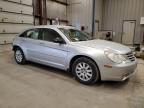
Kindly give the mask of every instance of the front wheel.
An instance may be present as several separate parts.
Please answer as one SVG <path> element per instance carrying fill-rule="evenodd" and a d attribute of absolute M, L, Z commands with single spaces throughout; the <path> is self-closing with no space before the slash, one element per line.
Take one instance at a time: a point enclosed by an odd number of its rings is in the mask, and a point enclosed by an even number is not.
<path fill-rule="evenodd" d="M 15 49 L 14 55 L 15 57 L 15 61 L 19 64 L 25 64 L 26 62 L 26 60 L 23 52 L 20 48 L 16 48 L 18 49 Z"/>
<path fill-rule="evenodd" d="M 74 73 L 76 80 L 80 81 L 79 82 L 87 85 L 92 84 L 98 81 L 100 77 L 99 71 L 98 68 L 94 62 L 90 59 L 83 57 L 79 58 L 73 63 L 72 69 L 73 74 Z"/>

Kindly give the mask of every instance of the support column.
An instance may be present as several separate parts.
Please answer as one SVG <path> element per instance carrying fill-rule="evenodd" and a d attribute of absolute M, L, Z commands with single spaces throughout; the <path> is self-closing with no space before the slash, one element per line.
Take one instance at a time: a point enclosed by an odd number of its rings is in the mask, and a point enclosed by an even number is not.
<path fill-rule="evenodd" d="M 42 25 L 45 24 L 43 25 L 47 24 L 47 18 L 46 5 L 46 0 L 39 0 L 39 16 L 40 14 L 39 21 L 40 25 Z"/>
<path fill-rule="evenodd" d="M 46 4 L 46 0 L 43 0 L 43 24 L 46 25 L 47 23 L 47 13 Z"/>
<path fill-rule="evenodd" d="M 95 11 L 96 5 L 95 7 L 96 0 L 93 0 L 92 13 L 92 38 L 94 38 L 95 28 Z"/>

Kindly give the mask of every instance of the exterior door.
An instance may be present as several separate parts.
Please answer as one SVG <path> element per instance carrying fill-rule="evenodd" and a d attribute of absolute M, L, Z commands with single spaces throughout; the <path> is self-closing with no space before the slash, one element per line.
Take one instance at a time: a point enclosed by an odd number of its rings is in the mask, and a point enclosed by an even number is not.
<path fill-rule="evenodd" d="M 28 60 L 37 61 L 38 63 L 40 54 L 41 50 L 41 47 L 40 49 L 39 44 L 42 40 L 42 37 L 40 35 L 40 29 L 31 29 L 26 31 L 19 37 L 24 37 L 21 39 L 21 43 L 24 48 L 25 48 L 27 57 Z"/>
<path fill-rule="evenodd" d="M 68 54 L 67 49 L 67 45 L 65 44 L 56 43 L 53 41 L 57 38 L 61 38 L 64 41 L 62 38 L 55 30 L 46 28 L 42 28 L 41 30 L 41 34 L 43 37 L 43 42 L 42 40 L 39 44 L 39 47 L 41 47 L 40 58 L 38 59 L 42 61 L 40 62 L 54 67 L 55 67 L 63 69 L 65 69 L 67 54 Z"/>
<path fill-rule="evenodd" d="M 122 43 L 128 45 L 133 45 L 134 41 L 135 29 L 136 21 L 124 21 L 123 24 L 123 32 L 122 39 Z"/>

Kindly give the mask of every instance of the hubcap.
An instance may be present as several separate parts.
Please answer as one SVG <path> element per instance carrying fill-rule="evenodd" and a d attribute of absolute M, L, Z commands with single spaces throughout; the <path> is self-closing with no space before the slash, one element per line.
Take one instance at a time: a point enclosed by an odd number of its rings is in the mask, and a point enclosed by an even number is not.
<path fill-rule="evenodd" d="M 23 57 L 21 52 L 22 51 L 18 50 L 17 49 L 16 53 L 15 57 L 16 55 L 16 60 L 19 62 L 21 62 Z"/>
<path fill-rule="evenodd" d="M 77 74 L 78 78 L 84 81 L 89 81 L 92 77 L 92 70 L 90 65 L 86 63 L 82 62 L 78 64 L 77 64 L 76 68 L 75 72 L 76 70 L 76 76 Z"/>

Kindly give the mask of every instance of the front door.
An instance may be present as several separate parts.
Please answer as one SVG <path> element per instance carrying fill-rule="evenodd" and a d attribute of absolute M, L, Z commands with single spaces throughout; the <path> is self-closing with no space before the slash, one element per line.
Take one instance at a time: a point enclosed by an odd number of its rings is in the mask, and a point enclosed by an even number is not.
<path fill-rule="evenodd" d="M 136 21 L 124 21 L 123 26 L 123 32 L 122 39 L 122 43 L 128 45 L 133 45 L 134 41 L 135 29 Z"/>
<path fill-rule="evenodd" d="M 43 38 L 43 39 L 44 40 L 39 42 L 39 47 L 41 47 L 40 52 L 41 50 L 40 55 L 39 61 L 40 59 L 42 63 L 55 67 L 63 69 L 65 69 L 67 54 L 68 54 L 67 49 L 67 44 L 64 44 L 56 43 L 53 41 L 57 38 L 62 38 L 55 30 L 46 28 L 42 28 L 41 30 L 41 34 Z"/>

